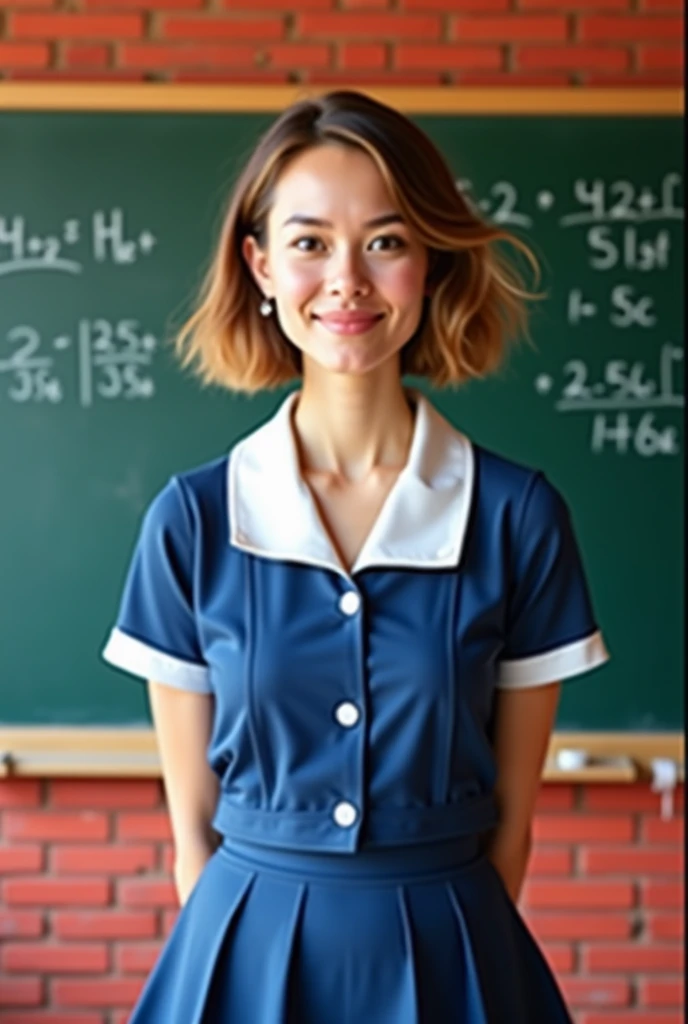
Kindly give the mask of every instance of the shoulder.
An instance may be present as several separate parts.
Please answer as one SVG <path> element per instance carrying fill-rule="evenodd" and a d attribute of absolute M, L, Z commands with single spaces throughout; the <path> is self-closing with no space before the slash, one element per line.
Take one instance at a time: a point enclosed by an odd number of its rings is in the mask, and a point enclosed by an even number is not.
<path fill-rule="evenodd" d="M 204 520 L 218 512 L 222 514 L 226 507 L 226 484 L 228 455 L 224 454 L 211 460 L 178 472 L 168 478 L 165 484 L 155 493 L 146 510 L 145 518 L 148 522 L 163 526 L 175 527 L 186 532 L 193 532 L 194 524 L 199 519 Z"/>
<path fill-rule="evenodd" d="M 478 501 L 494 511 L 500 510 L 507 515 L 513 527 L 517 529 L 522 525 L 545 525 L 568 515 L 567 505 L 561 493 L 540 468 L 511 459 L 495 451 L 473 444 Z"/>

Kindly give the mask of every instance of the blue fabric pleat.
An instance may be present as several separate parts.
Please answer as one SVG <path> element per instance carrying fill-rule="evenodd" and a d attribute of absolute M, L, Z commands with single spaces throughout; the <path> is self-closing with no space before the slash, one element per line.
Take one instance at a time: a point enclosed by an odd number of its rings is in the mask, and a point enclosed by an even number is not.
<path fill-rule="evenodd" d="M 572 1024 L 548 965 L 496 872 L 470 839 L 366 851 L 354 856 L 282 850 L 227 839 L 208 862 L 181 912 L 132 1014 L 130 1024 Z"/>

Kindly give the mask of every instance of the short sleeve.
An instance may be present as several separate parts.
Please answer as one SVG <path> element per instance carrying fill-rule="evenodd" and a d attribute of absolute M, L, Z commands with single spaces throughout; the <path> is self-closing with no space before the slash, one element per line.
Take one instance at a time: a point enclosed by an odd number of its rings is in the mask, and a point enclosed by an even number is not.
<path fill-rule="evenodd" d="M 507 603 L 505 643 L 498 666 L 497 688 L 515 688 L 539 685 L 577 675 L 603 664 L 610 657 L 595 619 L 581 557 L 567 506 L 560 494 L 540 472 L 531 479 L 513 541 L 512 562 L 512 580 Z"/>
<path fill-rule="evenodd" d="M 200 647 L 193 604 L 193 578 L 194 548 L 191 518 L 179 481 L 174 476 L 151 502 L 144 516 L 126 578 L 116 623 L 102 652 L 104 660 L 135 675 L 186 690 L 210 693 L 209 674 Z"/>

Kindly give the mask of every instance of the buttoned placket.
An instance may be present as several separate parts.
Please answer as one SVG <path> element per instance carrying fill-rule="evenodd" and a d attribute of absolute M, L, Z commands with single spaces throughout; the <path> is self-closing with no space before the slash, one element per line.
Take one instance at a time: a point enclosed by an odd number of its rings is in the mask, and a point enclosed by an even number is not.
<path fill-rule="evenodd" d="M 340 794 L 340 798 L 332 807 L 332 819 L 340 829 L 352 830 L 351 842 L 356 845 L 365 811 L 365 781 L 363 776 L 365 736 L 364 695 L 365 682 L 362 655 L 364 649 L 363 638 L 363 602 L 362 595 L 351 577 L 343 573 L 348 582 L 348 588 L 340 595 L 337 604 L 342 620 L 342 628 L 353 631 L 356 671 L 349 681 L 351 686 L 358 682 L 358 694 L 338 702 L 332 709 L 333 716 L 340 728 L 351 732 L 350 741 L 358 744 L 357 772 L 353 784 L 354 789 Z"/>

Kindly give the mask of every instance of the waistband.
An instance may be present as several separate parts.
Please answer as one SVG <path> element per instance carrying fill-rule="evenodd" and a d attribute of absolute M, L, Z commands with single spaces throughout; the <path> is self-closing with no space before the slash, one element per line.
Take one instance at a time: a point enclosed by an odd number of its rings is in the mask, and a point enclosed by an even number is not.
<path fill-rule="evenodd" d="M 479 835 L 472 835 L 402 846 L 364 848 L 348 853 L 287 849 L 225 836 L 217 852 L 239 867 L 300 878 L 345 881 L 371 881 L 392 883 L 415 881 L 453 875 L 459 870 L 481 861 L 483 857 Z"/>

